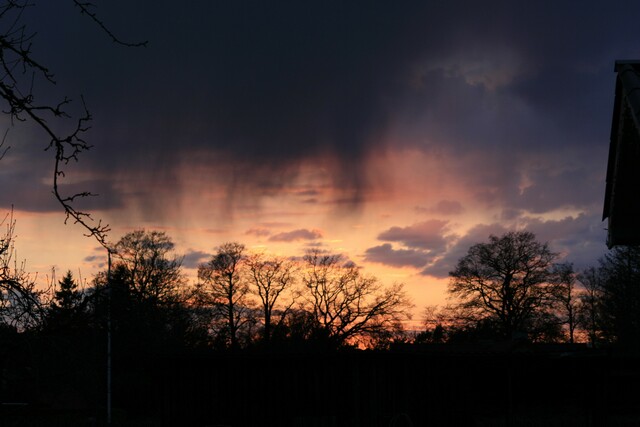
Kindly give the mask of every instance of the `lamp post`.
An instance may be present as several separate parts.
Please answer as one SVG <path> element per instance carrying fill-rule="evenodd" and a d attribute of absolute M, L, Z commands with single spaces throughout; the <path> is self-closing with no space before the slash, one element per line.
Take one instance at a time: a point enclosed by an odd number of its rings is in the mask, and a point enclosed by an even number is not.
<path fill-rule="evenodd" d="M 111 310 L 111 273 L 112 259 L 111 261 L 112 252 L 112 248 L 107 248 L 108 254 L 107 286 L 107 338 L 106 371 L 107 378 L 106 379 L 106 386 L 107 398 L 106 402 L 107 420 L 107 426 L 111 426 L 112 422 L 112 333 Z"/>

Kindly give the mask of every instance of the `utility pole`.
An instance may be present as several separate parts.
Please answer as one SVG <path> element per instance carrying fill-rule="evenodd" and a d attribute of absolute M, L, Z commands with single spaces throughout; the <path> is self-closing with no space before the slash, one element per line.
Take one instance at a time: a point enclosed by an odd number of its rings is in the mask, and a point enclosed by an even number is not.
<path fill-rule="evenodd" d="M 107 286 L 107 334 L 106 375 L 107 375 L 106 382 L 107 399 L 106 403 L 107 419 L 107 426 L 112 426 L 112 330 L 111 307 L 111 293 L 112 289 L 111 284 L 112 250 L 107 247 L 108 255 Z"/>

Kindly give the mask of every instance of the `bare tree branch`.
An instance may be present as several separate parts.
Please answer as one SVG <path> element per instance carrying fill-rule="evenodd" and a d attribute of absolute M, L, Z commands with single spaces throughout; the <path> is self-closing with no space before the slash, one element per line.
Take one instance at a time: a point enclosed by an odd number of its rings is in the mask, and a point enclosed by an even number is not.
<path fill-rule="evenodd" d="M 128 47 L 146 47 L 149 41 L 137 42 L 126 42 L 117 37 L 105 24 L 97 15 L 96 13 L 91 11 L 90 8 L 96 6 L 89 2 L 85 2 L 77 0 L 74 0 L 74 4 L 80 9 L 81 13 L 86 15 L 104 31 L 111 39 L 115 43 Z"/>

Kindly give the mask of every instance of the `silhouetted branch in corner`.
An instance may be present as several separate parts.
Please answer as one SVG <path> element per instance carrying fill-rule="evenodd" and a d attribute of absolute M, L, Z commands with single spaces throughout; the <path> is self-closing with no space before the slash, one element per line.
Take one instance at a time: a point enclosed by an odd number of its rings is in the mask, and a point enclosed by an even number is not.
<path fill-rule="evenodd" d="M 65 96 L 58 104 L 41 103 L 34 92 L 35 82 L 44 82 L 52 85 L 56 84 L 53 73 L 32 56 L 32 43 L 35 37 L 35 32 L 30 32 L 22 22 L 22 16 L 25 10 L 34 5 L 25 1 L 7 0 L 0 7 L 0 21 L 6 29 L 0 33 L 0 98 L 5 101 L 5 107 L 2 111 L 10 116 L 12 125 L 18 122 L 30 122 L 42 129 L 49 139 L 46 149 L 54 152 L 53 185 L 53 195 L 62 206 L 66 216 L 65 224 L 69 219 L 85 228 L 87 236 L 96 238 L 103 247 L 107 248 L 106 235 L 111 229 L 100 220 L 95 221 L 89 213 L 79 210 L 74 206 L 77 199 L 96 195 L 88 191 L 71 194 L 63 194 L 60 188 L 60 179 L 65 177 L 65 167 L 71 161 L 78 161 L 80 154 L 92 148 L 83 136 L 89 130 L 92 117 L 81 96 L 81 111 L 73 116 L 69 111 L 73 100 Z M 74 0 L 74 4 L 117 44 L 129 47 L 146 46 L 147 42 L 133 43 L 125 42 L 116 37 L 93 10 L 94 4 Z M 0 159 L 4 156 L 9 147 L 4 147 L 6 134 L 0 145 Z"/>

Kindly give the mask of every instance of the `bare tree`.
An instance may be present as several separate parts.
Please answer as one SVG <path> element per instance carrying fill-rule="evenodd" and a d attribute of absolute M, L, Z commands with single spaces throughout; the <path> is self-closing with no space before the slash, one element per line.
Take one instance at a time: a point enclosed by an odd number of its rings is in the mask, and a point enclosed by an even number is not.
<path fill-rule="evenodd" d="M 578 315 L 582 326 L 586 332 L 590 343 L 594 345 L 608 340 L 604 325 L 603 312 L 603 301 L 604 287 L 603 285 L 604 279 L 599 269 L 593 267 L 589 267 L 578 276 L 578 280 L 582 285 L 585 291 L 580 295 L 581 303 Z"/>
<path fill-rule="evenodd" d="M 446 332 L 445 325 L 447 325 L 447 320 L 444 311 L 437 306 L 431 305 L 424 307 L 422 321 L 423 319 L 424 330 L 416 335 L 414 341 L 417 343 L 443 343 L 446 339 Z"/>
<path fill-rule="evenodd" d="M 0 239 L 0 322 L 22 330 L 38 325 L 42 319 L 44 312 L 41 300 L 46 291 L 36 289 L 36 281 L 26 270 L 24 261 L 19 262 L 16 258 L 15 241 L 15 221 L 11 212 L 0 222 L 0 226 L 5 226 L 5 233 Z"/>
<path fill-rule="evenodd" d="M 640 247 L 632 246 L 617 246 L 600 259 L 597 280 L 601 288 L 600 297 L 600 316 L 602 330 L 611 340 L 616 342 L 621 347 L 634 352 L 640 352 Z"/>
<path fill-rule="evenodd" d="M 538 325 L 537 320 L 545 320 L 552 300 L 551 288 L 548 286 L 551 276 L 550 270 L 557 255 L 551 251 L 546 243 L 539 243 L 532 232 L 508 232 L 500 237 L 490 235 L 488 243 L 480 243 L 472 246 L 450 274 L 451 278 L 448 291 L 458 301 L 457 306 L 467 313 L 473 314 L 478 320 L 495 322 L 504 338 L 511 339 L 516 335 L 544 325 Z"/>
<path fill-rule="evenodd" d="M 319 332 L 325 335 L 329 340 L 337 345 L 348 343 L 367 344 L 401 327 L 403 321 L 409 319 L 409 308 L 413 306 L 404 292 L 402 284 L 395 284 L 386 288 L 374 276 L 364 276 L 356 265 L 346 260 L 343 256 L 322 254 L 319 250 L 312 250 L 304 256 L 306 267 L 302 277 L 307 308 L 313 315 Z"/>
<path fill-rule="evenodd" d="M 574 343 L 576 330 L 580 322 L 579 314 L 581 301 L 580 294 L 577 284 L 576 274 L 571 263 L 561 263 L 553 266 L 551 271 L 553 284 L 553 294 L 558 306 L 558 310 L 562 323 L 567 326 L 568 340 L 570 343 Z"/>
<path fill-rule="evenodd" d="M 276 311 L 276 305 L 285 291 L 291 291 L 297 280 L 295 275 L 296 271 L 296 264 L 291 260 L 286 258 L 274 256 L 268 256 L 263 253 L 257 253 L 251 255 L 246 258 L 246 263 L 253 287 L 254 291 L 259 298 L 261 306 L 264 323 L 263 339 L 266 343 L 271 339 L 273 317 L 278 311 L 279 317 L 279 323 L 281 323 L 295 302 L 295 297 L 291 294 L 286 306 Z"/>
<path fill-rule="evenodd" d="M 221 245 L 212 257 L 209 262 L 200 265 L 198 269 L 198 286 L 199 302 L 212 308 L 215 317 L 221 317 L 225 326 L 227 345 L 234 349 L 239 348 L 239 332 L 252 318 L 252 311 L 249 306 L 249 285 L 247 280 L 242 276 L 241 265 L 245 260 L 245 246 L 236 242 L 229 242 Z"/>
<path fill-rule="evenodd" d="M 174 248 L 174 244 L 171 239 L 166 233 L 157 231 L 147 231 L 141 229 L 125 234 L 115 245 L 115 256 L 117 265 L 122 265 L 125 269 L 131 292 L 140 301 L 151 301 L 157 304 L 175 303 L 181 299 L 183 292 L 182 288 L 186 285 L 186 279 L 181 270 L 181 259 L 174 255 L 170 255 Z"/>

